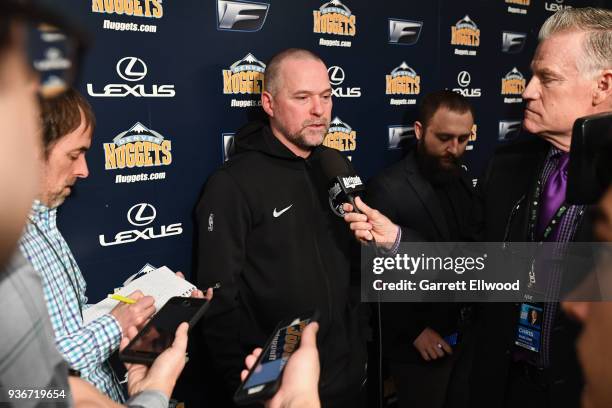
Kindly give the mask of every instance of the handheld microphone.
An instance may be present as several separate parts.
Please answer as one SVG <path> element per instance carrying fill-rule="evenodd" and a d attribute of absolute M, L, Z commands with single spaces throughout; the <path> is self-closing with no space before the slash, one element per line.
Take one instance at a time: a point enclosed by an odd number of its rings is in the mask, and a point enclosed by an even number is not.
<path fill-rule="evenodd" d="M 354 200 L 358 193 L 365 191 L 365 187 L 361 179 L 357 174 L 349 161 L 345 158 L 335 149 L 324 149 L 320 155 L 320 162 L 323 173 L 329 182 L 328 192 L 329 196 L 329 204 L 331 209 L 337 216 L 342 217 L 345 213 L 341 205 L 347 202 L 351 204 L 355 212 L 360 212 L 357 208 Z"/>

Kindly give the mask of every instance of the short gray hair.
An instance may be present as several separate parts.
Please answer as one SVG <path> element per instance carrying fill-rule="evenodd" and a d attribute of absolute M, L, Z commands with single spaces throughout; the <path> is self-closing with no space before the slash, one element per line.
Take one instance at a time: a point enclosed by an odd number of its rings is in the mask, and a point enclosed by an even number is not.
<path fill-rule="evenodd" d="M 309 50 L 297 48 L 289 48 L 278 53 L 271 58 L 266 67 L 264 74 L 264 90 L 274 95 L 278 90 L 279 75 L 282 62 L 289 58 L 308 59 L 319 61 L 324 64 L 323 60 L 315 53 Z"/>
<path fill-rule="evenodd" d="M 612 11 L 602 8 L 586 7 L 560 10 L 548 18 L 541 27 L 538 38 L 540 42 L 560 32 L 585 32 L 586 36 L 582 45 L 583 58 L 578 58 L 577 67 L 584 76 L 592 76 L 604 69 L 612 68 Z"/>

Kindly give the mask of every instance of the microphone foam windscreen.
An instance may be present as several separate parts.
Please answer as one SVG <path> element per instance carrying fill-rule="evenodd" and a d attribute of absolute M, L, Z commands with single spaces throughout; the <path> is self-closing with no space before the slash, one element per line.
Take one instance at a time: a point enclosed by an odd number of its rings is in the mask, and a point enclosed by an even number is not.
<path fill-rule="evenodd" d="M 334 149 L 324 149 L 320 155 L 320 161 L 322 170 L 326 178 L 330 180 L 338 176 L 352 175 L 356 173 L 348 160 L 343 157 L 341 153 Z"/>

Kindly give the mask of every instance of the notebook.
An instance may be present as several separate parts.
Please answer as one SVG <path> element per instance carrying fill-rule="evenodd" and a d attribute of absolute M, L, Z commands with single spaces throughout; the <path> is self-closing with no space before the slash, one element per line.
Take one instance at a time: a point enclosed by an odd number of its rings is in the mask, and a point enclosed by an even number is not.
<path fill-rule="evenodd" d="M 155 297 L 155 306 L 157 311 L 161 309 L 170 298 L 176 296 L 189 297 L 196 287 L 184 279 L 177 277 L 174 272 L 167 267 L 163 266 L 140 277 L 132 281 L 125 286 L 114 292 L 123 296 L 127 296 L 137 290 L 140 290 L 143 294 Z M 107 298 L 83 310 L 83 317 L 84 325 L 110 312 L 120 301 Z"/>

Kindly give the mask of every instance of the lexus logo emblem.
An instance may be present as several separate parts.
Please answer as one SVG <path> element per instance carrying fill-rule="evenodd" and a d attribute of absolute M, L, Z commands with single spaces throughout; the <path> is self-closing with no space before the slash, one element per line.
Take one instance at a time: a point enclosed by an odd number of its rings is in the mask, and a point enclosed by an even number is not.
<path fill-rule="evenodd" d="M 116 70 L 119 76 L 123 79 L 127 81 L 140 81 L 146 76 L 147 72 L 147 67 L 143 60 L 139 58 L 133 57 L 125 57 L 118 61 L 116 66 Z"/>
<path fill-rule="evenodd" d="M 342 68 L 338 66 L 332 66 L 328 68 L 328 72 L 331 85 L 335 86 L 339 85 L 343 83 L 345 79 L 345 74 Z"/>
<path fill-rule="evenodd" d="M 457 80 L 458 84 L 462 87 L 467 87 L 471 82 L 471 77 L 468 71 L 462 71 L 457 75 Z"/>
<path fill-rule="evenodd" d="M 144 226 L 149 224 L 155 220 L 156 216 L 156 209 L 151 204 L 145 203 L 140 203 L 133 206 L 129 209 L 127 214 L 127 218 L 130 223 L 135 226 Z"/>

